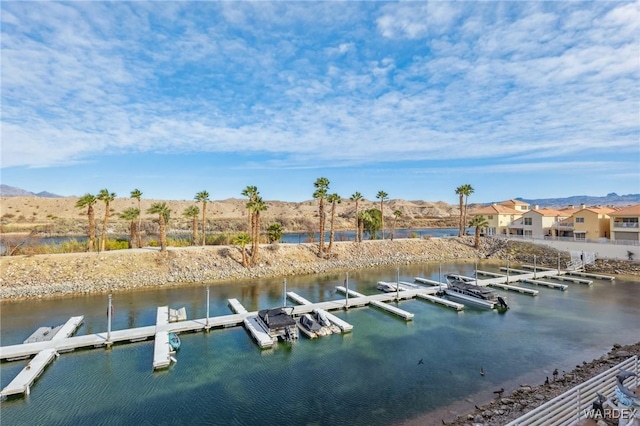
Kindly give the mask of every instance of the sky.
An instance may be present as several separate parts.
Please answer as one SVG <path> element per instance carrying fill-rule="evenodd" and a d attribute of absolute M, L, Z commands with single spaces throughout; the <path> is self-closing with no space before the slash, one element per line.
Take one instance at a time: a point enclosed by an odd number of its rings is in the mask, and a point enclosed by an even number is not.
<path fill-rule="evenodd" d="M 136 188 L 148 199 L 189 200 L 205 189 L 213 201 L 240 197 L 245 186 L 256 185 L 264 200 L 303 201 L 312 199 L 316 178 L 327 177 L 330 191 L 348 199 L 355 191 L 372 201 L 381 190 L 393 199 L 457 202 L 456 187 L 467 183 L 474 188 L 469 202 L 489 202 L 521 197 L 526 199 L 573 196 L 640 193 L 640 2 L 616 1 L 317 2 L 313 1 L 135 2 L 31 2 L 1 1 L 1 183 L 35 192 L 47 191 L 66 196 L 96 193 L 105 188 L 123 198 Z"/>

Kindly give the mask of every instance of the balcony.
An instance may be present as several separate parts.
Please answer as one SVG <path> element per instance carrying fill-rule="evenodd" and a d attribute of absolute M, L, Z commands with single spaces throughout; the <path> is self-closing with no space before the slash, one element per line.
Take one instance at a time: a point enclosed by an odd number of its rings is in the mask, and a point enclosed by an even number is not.
<path fill-rule="evenodd" d="M 613 228 L 616 229 L 638 229 L 639 227 L 639 223 L 637 222 L 614 222 L 613 224 Z"/>

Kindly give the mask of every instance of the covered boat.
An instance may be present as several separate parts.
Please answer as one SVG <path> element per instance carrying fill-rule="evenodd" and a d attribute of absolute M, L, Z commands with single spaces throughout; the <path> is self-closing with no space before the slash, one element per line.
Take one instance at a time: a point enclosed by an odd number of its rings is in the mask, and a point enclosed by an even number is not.
<path fill-rule="evenodd" d="M 501 297 L 493 290 L 484 286 L 480 286 L 473 282 L 450 273 L 447 277 L 447 288 L 443 291 L 450 297 L 492 309 L 496 308 L 502 311 L 508 310 L 508 306 L 505 300 Z"/>
<path fill-rule="evenodd" d="M 294 341 L 298 339 L 298 334 L 297 323 L 290 312 L 287 312 L 287 308 L 274 308 L 272 309 L 259 310 L 257 319 L 264 329 L 272 336 L 288 342 Z M 293 308 L 289 308 L 288 309 L 293 310 Z"/>

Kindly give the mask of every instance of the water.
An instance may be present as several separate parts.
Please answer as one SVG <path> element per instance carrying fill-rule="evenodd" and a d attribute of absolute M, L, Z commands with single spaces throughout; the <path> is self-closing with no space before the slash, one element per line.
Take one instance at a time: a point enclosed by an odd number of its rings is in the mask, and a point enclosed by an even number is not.
<path fill-rule="evenodd" d="M 478 395 L 491 395 L 493 389 L 512 386 L 524 377 L 536 377 L 539 384 L 555 368 L 569 371 L 579 362 L 600 356 L 616 342 L 624 344 L 639 341 L 640 282 L 617 280 L 613 283 L 598 281 L 591 287 L 572 283 L 566 292 L 541 287 L 538 298 L 505 291 L 511 308 L 506 314 L 468 307 L 462 313 L 415 299 L 398 305 L 416 315 L 409 323 L 371 307 L 333 312 L 355 326 L 352 333 L 309 340 L 303 337 L 295 345 L 278 344 L 275 349 L 261 351 L 242 327 L 181 335 L 182 347 L 176 356 L 179 361 L 163 372 L 152 372 L 153 341 L 61 354 L 36 382 L 29 396 L 1 402 L 0 423 L 9 425 L 164 424 L 252 425 L 383 425 L 399 423 Z M 59 325 L 74 315 L 86 315 L 78 334 L 106 331 L 106 295 L 1 303 L 1 345 L 19 344 L 41 325 Z M 202 318 L 206 315 L 205 284 L 115 293 L 113 329 L 153 325 L 157 306 L 186 307 L 189 318 Z M 227 298 L 237 297 L 249 311 L 282 304 L 282 279 L 265 279 L 252 282 L 211 285 L 211 315 L 228 314 Z M 338 299 L 334 286 L 343 284 L 344 273 L 318 276 L 288 277 L 287 288 L 313 301 Z M 396 268 L 350 272 L 349 287 L 366 294 L 374 294 L 377 280 L 396 280 Z M 401 267 L 400 280 L 411 281 L 415 275 L 438 279 L 438 265 L 428 264 Z M 0 381 L 4 388 L 25 365 L 26 360 L 1 364 Z M 444 265 L 442 271 L 472 274 L 471 263 Z M 496 271 L 498 266 L 486 264 L 480 269 Z M 487 373 L 483 378 L 479 373 L 480 367 Z"/>

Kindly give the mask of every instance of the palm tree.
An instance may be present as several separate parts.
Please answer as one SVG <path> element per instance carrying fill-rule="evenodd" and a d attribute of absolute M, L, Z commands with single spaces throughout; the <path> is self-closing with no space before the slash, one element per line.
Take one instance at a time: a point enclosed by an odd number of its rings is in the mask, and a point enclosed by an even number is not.
<path fill-rule="evenodd" d="M 158 214 L 159 219 L 158 217 L 160 235 L 161 253 L 167 250 L 166 223 L 168 223 L 170 216 L 171 211 L 168 207 L 165 202 L 158 202 L 152 204 L 150 208 L 145 211 L 149 214 Z"/>
<path fill-rule="evenodd" d="M 330 255 L 334 240 L 334 223 L 335 217 L 336 205 L 342 202 L 341 197 L 336 193 L 328 195 L 327 200 L 331 205 L 330 231 L 329 245 L 327 251 Z"/>
<path fill-rule="evenodd" d="M 198 230 L 197 219 L 199 215 L 200 210 L 198 206 L 195 205 L 185 208 L 182 215 L 192 220 L 192 245 L 196 245 L 198 240 Z"/>
<path fill-rule="evenodd" d="M 87 193 L 77 201 L 75 206 L 78 208 L 87 208 L 87 213 L 89 224 L 89 232 L 88 251 L 91 252 L 94 250 L 95 240 L 95 230 L 96 232 L 95 221 L 94 206 L 97 201 L 96 197 L 91 194 Z"/>
<path fill-rule="evenodd" d="M 258 258 L 258 254 L 260 239 L 260 213 L 267 210 L 268 206 L 264 202 L 260 196 L 257 196 L 255 200 L 251 204 L 250 208 L 254 218 L 253 223 L 253 234 L 251 238 L 252 242 L 252 251 L 251 264 L 254 265 L 257 263 Z"/>
<path fill-rule="evenodd" d="M 388 194 L 387 193 L 383 191 L 379 191 L 376 196 L 376 198 L 380 199 L 380 203 L 381 221 L 382 236 L 382 240 L 384 240 L 384 219 L 383 202 L 388 198 Z"/>
<path fill-rule="evenodd" d="M 130 222 L 130 233 L 129 248 L 133 248 L 135 243 L 136 239 L 137 232 L 136 221 L 140 216 L 140 211 L 138 208 L 130 207 L 120 213 L 119 217 Z"/>
<path fill-rule="evenodd" d="M 138 211 L 140 214 L 141 210 L 141 202 L 142 192 L 138 189 L 133 189 L 135 190 L 131 191 L 130 196 L 138 201 Z M 136 230 L 137 238 L 137 246 L 139 249 L 142 245 L 141 240 L 141 216 L 139 213 L 138 217 L 138 221 Z M 132 242 L 132 246 L 133 244 L 133 240 Z"/>
<path fill-rule="evenodd" d="M 474 192 L 474 188 L 469 184 L 464 184 L 463 186 L 462 184 L 463 191 L 464 197 L 465 195 L 464 210 L 464 214 L 463 223 L 467 223 L 468 203 L 468 197 Z"/>
<path fill-rule="evenodd" d="M 395 210 L 393 213 L 394 216 L 393 227 L 391 235 L 391 240 L 393 240 L 397 222 L 397 219 L 403 215 L 402 211 L 398 210 Z"/>
<path fill-rule="evenodd" d="M 324 177 L 320 177 L 315 181 L 314 186 L 316 189 L 313 194 L 313 198 L 319 200 L 319 242 L 319 249 L 318 256 L 323 258 L 324 252 L 324 245 L 325 239 L 324 235 L 325 227 L 325 216 L 324 201 L 327 196 L 328 191 L 329 187 L 329 180 Z"/>
<path fill-rule="evenodd" d="M 105 202 L 105 212 L 102 229 L 100 245 L 100 250 L 104 251 L 106 247 L 106 234 L 108 219 L 110 215 L 110 203 L 115 200 L 116 194 L 112 192 L 110 192 L 106 189 L 102 189 L 98 194 L 96 198 L 101 201 Z"/>
<path fill-rule="evenodd" d="M 281 238 L 283 233 L 283 229 L 281 224 L 279 223 L 274 223 L 270 225 L 269 225 L 267 229 L 267 231 L 269 243 L 273 243 L 279 241 Z"/>
<path fill-rule="evenodd" d="M 240 193 L 249 199 L 246 205 L 247 211 L 247 231 L 253 234 L 253 227 L 252 229 L 253 220 L 252 213 L 250 209 L 249 204 L 254 201 L 259 194 L 259 192 L 256 186 L 248 186 Z"/>
<path fill-rule="evenodd" d="M 355 241 L 357 242 L 361 242 L 362 240 L 362 236 L 359 231 L 360 230 L 359 221 L 359 216 L 358 207 L 359 201 L 363 199 L 363 195 L 359 192 L 355 192 L 350 198 L 351 201 L 355 201 L 355 215 L 354 215 L 356 222 L 356 236 Z"/>
<path fill-rule="evenodd" d="M 487 227 L 489 224 L 487 220 L 484 216 L 480 215 L 481 216 L 474 216 L 472 220 L 468 224 L 469 227 L 475 227 L 475 242 L 474 246 L 477 250 L 480 245 L 480 230 Z"/>
<path fill-rule="evenodd" d="M 242 266 L 247 267 L 248 263 L 246 249 L 246 245 L 251 242 L 251 238 L 248 233 L 243 232 L 234 237 L 233 244 L 240 245 L 241 249 L 242 257 Z"/>
<path fill-rule="evenodd" d="M 460 220 L 459 223 L 459 236 L 462 237 L 465 232 L 465 227 L 467 212 L 467 204 L 469 195 L 475 191 L 470 184 L 465 184 L 456 188 L 455 192 L 459 197 Z"/>
<path fill-rule="evenodd" d="M 202 203 L 202 246 L 205 246 L 206 240 L 205 218 L 206 216 L 206 203 L 210 201 L 209 198 L 209 193 L 206 191 L 200 191 L 195 196 L 195 200 Z"/>

